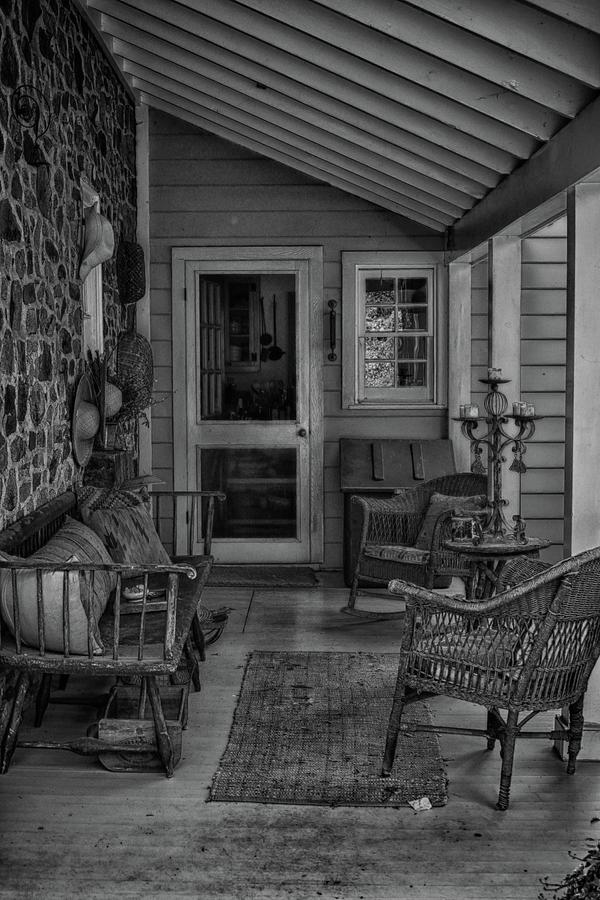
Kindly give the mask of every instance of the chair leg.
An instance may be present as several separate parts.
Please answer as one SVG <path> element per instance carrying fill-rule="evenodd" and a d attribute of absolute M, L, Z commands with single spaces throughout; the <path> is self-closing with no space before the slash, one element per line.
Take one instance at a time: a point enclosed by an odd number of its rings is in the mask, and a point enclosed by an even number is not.
<path fill-rule="evenodd" d="M 356 601 L 358 591 L 359 579 L 359 568 L 357 563 L 353 577 L 348 600 L 348 609 L 354 609 Z"/>
<path fill-rule="evenodd" d="M 147 686 L 148 696 L 152 710 L 154 721 L 158 754 L 163 764 L 165 771 L 167 777 L 172 777 L 174 770 L 174 750 L 165 719 L 156 678 L 154 675 L 144 676 Z"/>
<path fill-rule="evenodd" d="M 386 741 L 384 756 L 381 774 L 384 777 L 389 777 L 393 768 L 397 745 L 398 738 L 403 710 L 405 705 L 404 690 L 395 695 L 389 720 Z"/>
<path fill-rule="evenodd" d="M 8 769 L 17 744 L 18 734 L 23 714 L 24 702 L 32 679 L 27 671 L 19 672 L 11 708 L 4 734 L 0 735 L 0 773 L 5 774 Z"/>
<path fill-rule="evenodd" d="M 502 763 L 499 794 L 496 809 L 501 810 L 508 810 L 510 793 L 515 746 L 516 739 L 518 734 L 518 711 L 514 710 L 509 710 L 507 717 L 506 724 L 503 735 L 500 735 Z"/>
<path fill-rule="evenodd" d="M 497 708 L 490 708 L 487 712 L 487 751 L 493 750 L 497 739 L 500 740 L 501 746 L 504 738 L 505 727 L 505 723 L 500 714 Z"/>
<path fill-rule="evenodd" d="M 49 703 L 52 685 L 52 674 L 44 674 L 42 677 L 41 682 L 36 695 L 36 709 L 34 723 L 35 727 L 40 727 L 47 708 Z"/>
<path fill-rule="evenodd" d="M 576 701 L 569 706 L 569 733 L 567 771 L 568 774 L 574 774 L 576 770 L 576 760 L 581 748 L 584 723 L 583 707 L 584 705 L 584 695 L 582 694 Z"/>

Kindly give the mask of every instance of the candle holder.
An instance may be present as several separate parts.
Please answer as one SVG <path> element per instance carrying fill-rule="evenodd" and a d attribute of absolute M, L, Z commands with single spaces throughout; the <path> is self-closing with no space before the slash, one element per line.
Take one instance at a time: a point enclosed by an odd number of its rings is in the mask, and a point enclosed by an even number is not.
<path fill-rule="evenodd" d="M 511 380 L 501 378 L 501 369 L 490 369 L 486 378 L 479 381 L 488 386 L 489 390 L 483 402 L 485 416 L 473 416 L 472 409 L 479 409 L 471 403 L 460 406 L 460 418 L 462 435 L 470 441 L 474 459 L 471 468 L 472 473 L 483 474 L 485 470 L 481 457 L 486 446 L 492 472 L 492 498 L 487 504 L 489 511 L 483 526 L 484 532 L 502 538 L 510 531 L 514 539 L 522 543 L 526 541 L 524 520 L 519 516 L 513 516 L 514 526 L 509 525 L 502 510 L 509 502 L 502 497 L 502 465 L 507 461 L 503 451 L 511 444 L 514 457 L 509 469 L 520 474 L 526 472 L 527 468 L 523 458 L 526 452 L 525 445 L 535 434 L 535 422 L 543 417 L 535 415 L 534 404 L 520 402 L 512 404 L 512 415 L 506 413 L 509 405 L 506 395 L 498 388 Z M 516 434 L 510 435 L 505 427 L 512 418 L 516 427 Z M 487 433 L 480 435 L 475 433 L 482 421 L 488 426 Z"/>

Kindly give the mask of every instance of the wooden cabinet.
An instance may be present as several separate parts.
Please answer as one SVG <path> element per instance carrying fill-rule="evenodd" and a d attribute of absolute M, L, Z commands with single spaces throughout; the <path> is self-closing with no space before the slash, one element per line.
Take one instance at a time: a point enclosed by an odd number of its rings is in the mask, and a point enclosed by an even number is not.
<path fill-rule="evenodd" d="M 249 372 L 258 371 L 260 367 L 260 322 L 258 293 L 259 285 L 257 280 L 228 280 L 226 284 L 226 292 L 224 333 L 225 337 L 225 368 L 227 372 Z"/>

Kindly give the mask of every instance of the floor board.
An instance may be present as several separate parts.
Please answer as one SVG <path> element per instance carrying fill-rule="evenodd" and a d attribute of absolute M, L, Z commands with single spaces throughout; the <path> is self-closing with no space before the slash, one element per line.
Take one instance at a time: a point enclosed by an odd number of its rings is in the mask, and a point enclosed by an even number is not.
<path fill-rule="evenodd" d="M 477 739 L 445 734 L 440 739 L 450 778 L 448 805 L 419 814 L 407 809 L 331 808 L 206 802 L 211 781 L 225 746 L 248 652 L 258 649 L 395 652 L 401 624 L 395 618 L 374 622 L 340 613 L 348 591 L 331 584 L 310 590 L 208 589 L 206 603 L 233 608 L 222 640 L 209 647 L 202 672 L 203 691 L 190 697 L 189 728 L 184 732 L 182 758 L 171 780 L 155 774 L 108 773 L 95 760 L 57 751 L 18 749 L 10 772 L 0 779 L 0 897 L 5 898 L 163 898 L 340 900 L 537 900 L 544 874 L 556 880 L 576 866 L 568 851 L 582 854 L 588 838 L 600 839 L 600 763 L 581 761 L 575 778 L 566 776 L 561 762 L 544 741 L 522 741 L 517 747 L 510 811 L 501 814 L 493 809 L 499 780 L 499 753 L 484 751 Z M 438 698 L 430 702 L 437 721 L 451 724 L 459 719 L 476 727 L 483 724 L 483 712 L 470 704 Z M 77 732 L 92 714 L 90 708 L 51 705 L 43 729 Z M 358 599 L 362 608 L 385 609 L 385 599 L 367 592 Z"/>

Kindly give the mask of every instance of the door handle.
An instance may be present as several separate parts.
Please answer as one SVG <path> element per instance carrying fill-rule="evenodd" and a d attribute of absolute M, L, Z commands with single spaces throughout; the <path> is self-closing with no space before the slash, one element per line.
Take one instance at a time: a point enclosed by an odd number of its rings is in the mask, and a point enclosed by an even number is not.
<path fill-rule="evenodd" d="M 298 436 L 303 438 L 307 436 L 308 433 L 306 428 L 301 428 L 297 430 L 297 434 Z"/>

